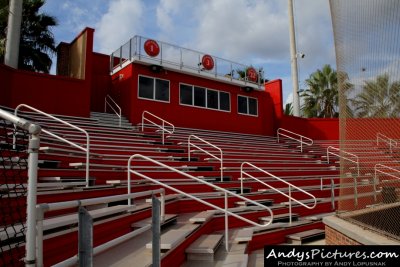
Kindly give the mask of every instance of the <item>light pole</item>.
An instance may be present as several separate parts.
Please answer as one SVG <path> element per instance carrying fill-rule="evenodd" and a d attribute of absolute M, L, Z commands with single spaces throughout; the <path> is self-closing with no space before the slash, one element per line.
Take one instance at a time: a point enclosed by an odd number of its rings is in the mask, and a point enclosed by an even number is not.
<path fill-rule="evenodd" d="M 5 65 L 9 66 L 16 69 L 18 68 L 19 45 L 20 43 L 20 32 L 22 16 L 22 6 L 23 0 L 10 0 L 9 5 L 8 26 L 6 44 L 5 56 L 4 61 Z"/>
<path fill-rule="evenodd" d="M 297 57 L 296 45 L 295 36 L 294 22 L 293 7 L 293 0 L 288 0 L 288 10 L 289 22 L 290 44 L 291 69 L 293 91 L 293 115 L 298 117 L 299 115 L 300 117 L 300 107 L 298 91 L 298 80 Z"/>

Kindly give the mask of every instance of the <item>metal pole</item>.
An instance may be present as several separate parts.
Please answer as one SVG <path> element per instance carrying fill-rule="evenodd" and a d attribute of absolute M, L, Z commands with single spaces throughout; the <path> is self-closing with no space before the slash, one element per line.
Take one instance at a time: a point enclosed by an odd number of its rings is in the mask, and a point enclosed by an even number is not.
<path fill-rule="evenodd" d="M 18 68 L 18 63 L 20 40 L 20 36 L 22 16 L 23 2 L 22 0 L 10 0 L 9 5 L 8 25 L 7 29 L 6 46 L 4 61 L 4 64 L 16 69 Z"/>
<path fill-rule="evenodd" d="M 225 192 L 225 242 L 226 244 L 225 245 L 227 253 L 229 251 L 228 234 L 228 215 L 227 211 L 228 207 L 228 201 L 227 192 Z"/>
<path fill-rule="evenodd" d="M 293 6 L 293 0 L 288 0 L 288 10 L 289 22 L 290 44 L 291 68 L 292 79 L 293 93 L 293 115 L 296 116 L 300 116 L 300 108 L 298 92 L 299 91 L 298 86 L 298 79 L 297 58 L 296 44 L 295 37 L 294 23 Z"/>
<path fill-rule="evenodd" d="M 160 267 L 161 265 L 161 258 L 160 237 L 160 201 L 153 194 L 152 199 L 152 266 L 155 267 Z"/>
<path fill-rule="evenodd" d="M 291 189 L 290 184 L 288 188 L 289 198 L 289 217 L 290 215 L 289 219 L 289 223 L 292 224 L 292 208 L 291 193 Z"/>
<path fill-rule="evenodd" d="M 335 200 L 334 189 L 334 184 L 335 186 L 334 181 L 331 177 L 331 201 L 332 209 L 335 210 Z"/>
<path fill-rule="evenodd" d="M 29 147 L 28 151 L 29 155 L 28 164 L 28 181 L 27 204 L 27 219 L 26 226 L 27 224 L 26 243 L 26 249 L 25 266 L 36 266 L 36 220 L 37 214 L 36 214 L 37 192 L 36 194 L 37 186 L 38 158 L 39 149 L 40 145 L 40 137 L 39 139 L 40 128 L 38 128 L 35 133 L 31 135 L 29 142 Z"/>
<path fill-rule="evenodd" d="M 84 207 L 80 206 L 79 209 L 79 227 L 78 236 L 79 234 L 78 241 L 78 254 L 79 266 L 84 267 L 89 267 L 93 266 L 93 219 Z"/>

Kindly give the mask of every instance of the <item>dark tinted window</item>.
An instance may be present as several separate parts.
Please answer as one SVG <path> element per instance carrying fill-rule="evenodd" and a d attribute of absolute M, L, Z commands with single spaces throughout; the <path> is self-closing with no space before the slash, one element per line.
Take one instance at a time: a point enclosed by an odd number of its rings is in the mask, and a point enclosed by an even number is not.
<path fill-rule="evenodd" d="M 139 97 L 145 98 L 154 99 L 154 90 L 153 88 L 154 84 L 154 80 L 151 78 L 140 76 L 139 77 Z"/>
<path fill-rule="evenodd" d="M 195 106 L 206 107 L 205 100 L 206 102 L 206 92 L 205 88 L 198 87 L 194 87 L 194 104 Z"/>
<path fill-rule="evenodd" d="M 238 96 L 238 112 L 244 114 L 248 114 L 247 103 L 247 97 Z"/>
<path fill-rule="evenodd" d="M 191 86 L 181 84 L 180 87 L 180 103 L 183 104 L 189 105 L 193 105 L 193 95 L 192 91 L 193 87 Z"/>
<path fill-rule="evenodd" d="M 224 92 L 220 92 L 220 110 L 230 111 L 230 96 L 229 94 Z"/>
<path fill-rule="evenodd" d="M 218 91 L 208 90 L 207 91 L 207 107 L 210 108 L 214 109 L 218 109 Z"/>
<path fill-rule="evenodd" d="M 169 81 L 156 79 L 155 86 L 155 98 L 156 100 L 165 101 L 169 101 Z"/>
<path fill-rule="evenodd" d="M 249 110 L 249 114 L 253 115 L 257 115 L 258 114 L 257 109 L 257 99 L 252 98 L 248 98 Z"/>

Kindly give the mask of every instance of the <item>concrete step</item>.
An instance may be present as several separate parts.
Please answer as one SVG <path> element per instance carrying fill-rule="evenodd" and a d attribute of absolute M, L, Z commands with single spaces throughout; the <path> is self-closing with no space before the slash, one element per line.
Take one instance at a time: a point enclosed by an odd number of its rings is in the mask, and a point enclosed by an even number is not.
<path fill-rule="evenodd" d="M 286 236 L 287 242 L 288 244 L 295 245 L 300 245 L 307 241 L 307 242 L 314 241 L 319 239 L 323 239 L 325 236 L 325 231 L 320 229 L 314 229 L 306 231 L 305 231 L 289 235 Z"/>
<path fill-rule="evenodd" d="M 185 251 L 187 255 L 187 259 L 190 260 L 199 260 L 211 262 L 214 260 L 214 254 L 217 249 L 222 242 L 223 238 L 224 235 L 220 234 L 212 234 L 208 235 L 203 235 L 190 245 Z"/>
<path fill-rule="evenodd" d="M 198 226 L 199 225 L 195 225 L 191 224 L 189 225 L 185 225 L 180 228 L 170 230 L 165 233 L 161 235 L 160 242 L 160 248 L 162 252 L 164 252 L 174 248 L 180 243 L 186 239 Z M 146 248 L 148 249 L 152 249 L 152 244 L 151 242 L 146 244 Z"/>
<path fill-rule="evenodd" d="M 283 213 L 285 214 L 281 214 L 273 215 L 273 222 L 289 222 L 290 220 L 290 214 L 288 213 Z M 269 216 L 265 216 L 267 217 L 260 217 L 259 220 L 261 223 L 265 223 L 271 220 L 271 217 Z M 295 213 L 291 213 L 292 221 L 297 221 L 299 217 L 299 215 Z"/>
<path fill-rule="evenodd" d="M 256 199 L 258 200 L 254 200 L 254 201 L 266 206 L 271 206 L 273 203 L 273 199 Z M 254 204 L 247 201 L 238 201 L 234 203 L 238 206 L 244 207 L 247 206 L 255 206 Z"/>
<path fill-rule="evenodd" d="M 209 219 L 213 217 L 214 213 L 213 211 L 204 211 L 196 214 L 188 220 L 192 223 L 203 223 L 209 220 Z"/>

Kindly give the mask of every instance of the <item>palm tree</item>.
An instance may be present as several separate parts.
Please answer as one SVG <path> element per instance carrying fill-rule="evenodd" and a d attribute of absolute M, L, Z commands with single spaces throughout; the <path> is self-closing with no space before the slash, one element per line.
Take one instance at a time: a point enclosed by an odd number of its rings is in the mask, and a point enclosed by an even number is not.
<path fill-rule="evenodd" d="M 293 107 L 292 103 L 288 103 L 285 105 L 284 114 L 287 115 L 292 116 L 293 114 Z"/>
<path fill-rule="evenodd" d="M 309 117 L 334 118 L 338 116 L 338 105 L 339 101 L 338 92 L 338 81 L 337 72 L 328 65 L 324 65 L 321 71 L 319 68 L 316 72 L 312 73 L 308 79 L 305 82 L 309 89 L 304 90 L 301 96 L 303 97 L 304 105 L 303 103 L 302 109 L 304 116 Z"/>
<path fill-rule="evenodd" d="M 376 80 L 370 81 L 365 81 L 362 90 L 351 102 L 355 109 L 357 117 L 367 117 L 390 118 L 399 117 L 400 113 L 400 106 L 398 105 L 398 101 L 400 97 L 400 81 L 390 82 L 389 75 L 385 74 L 377 76 Z"/>
<path fill-rule="evenodd" d="M 54 37 L 50 29 L 50 27 L 58 25 L 55 18 L 46 14 L 39 14 L 40 8 L 45 4 L 45 0 L 23 0 L 23 8 L 21 28 L 21 33 L 18 68 L 22 69 L 48 73 L 50 70 L 52 64 L 51 55 L 55 54 L 56 50 Z M 8 1 L 0 0 L 0 46 L 0 59 L 4 62 L 4 50 L 6 35 L 6 30 L 8 15 Z"/>

